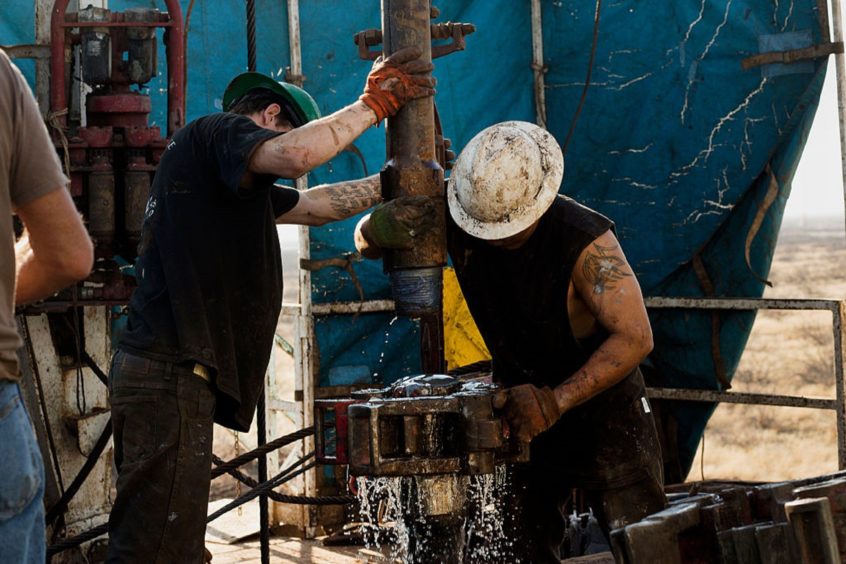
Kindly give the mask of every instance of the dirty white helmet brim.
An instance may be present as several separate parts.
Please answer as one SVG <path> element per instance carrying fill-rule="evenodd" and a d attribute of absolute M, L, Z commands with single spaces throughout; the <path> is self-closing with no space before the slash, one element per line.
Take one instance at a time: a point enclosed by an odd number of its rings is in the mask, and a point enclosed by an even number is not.
<path fill-rule="evenodd" d="M 456 169 L 460 172 L 461 158 L 466 152 L 473 153 L 479 144 L 482 136 L 487 129 L 474 136 L 459 156 L 448 182 L 447 191 L 448 207 L 452 218 L 461 229 L 471 236 L 485 240 L 495 240 L 508 238 L 528 228 L 540 218 L 552 204 L 558 194 L 564 171 L 563 157 L 557 142 L 551 134 L 535 125 L 528 122 L 508 121 L 490 127 L 518 127 L 533 137 L 541 148 L 546 160 L 547 169 L 539 192 L 530 202 L 509 214 L 506 218 L 491 222 L 486 222 L 468 214 L 460 202 L 457 195 L 459 191 L 471 189 L 470 181 L 465 174 L 456 174 Z"/>

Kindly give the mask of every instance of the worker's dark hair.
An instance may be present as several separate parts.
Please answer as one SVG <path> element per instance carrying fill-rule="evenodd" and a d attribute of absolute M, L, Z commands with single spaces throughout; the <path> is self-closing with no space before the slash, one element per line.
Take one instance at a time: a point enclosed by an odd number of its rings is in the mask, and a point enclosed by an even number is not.
<path fill-rule="evenodd" d="M 242 115 L 250 115 L 263 111 L 270 105 L 275 103 L 281 106 L 281 111 L 278 117 L 288 120 L 294 127 L 298 127 L 302 125 L 302 121 L 292 107 L 288 100 L 268 89 L 264 88 L 254 88 L 241 97 L 235 100 L 226 111 Z"/>

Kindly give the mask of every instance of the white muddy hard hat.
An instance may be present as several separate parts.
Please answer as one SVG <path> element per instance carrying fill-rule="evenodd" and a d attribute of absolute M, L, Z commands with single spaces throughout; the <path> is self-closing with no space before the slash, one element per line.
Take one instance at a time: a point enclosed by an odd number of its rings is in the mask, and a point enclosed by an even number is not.
<path fill-rule="evenodd" d="M 555 199 L 563 176 L 564 165 L 562 152 L 556 140 L 550 133 L 534 124 L 518 121 L 507 121 L 486 128 L 470 140 L 457 158 L 450 177 L 447 190 L 449 211 L 453 219 L 462 230 L 475 237 L 487 240 L 504 239 L 525 230 L 542 216 Z"/>

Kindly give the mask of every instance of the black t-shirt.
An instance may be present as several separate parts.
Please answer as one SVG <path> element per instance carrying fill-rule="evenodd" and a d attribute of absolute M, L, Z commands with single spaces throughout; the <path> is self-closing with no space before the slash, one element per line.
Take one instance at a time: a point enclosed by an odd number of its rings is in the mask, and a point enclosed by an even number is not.
<path fill-rule="evenodd" d="M 281 303 L 283 285 L 281 256 L 274 219 L 296 206 L 300 194 L 295 190 L 273 185 L 273 176 L 254 175 L 249 187 L 241 187 L 251 155 L 261 143 L 280 134 L 260 127 L 249 119 L 229 112 L 199 118 L 178 131 L 162 156 L 151 188 L 136 266 L 139 285 L 130 300 L 128 326 L 118 346 L 122 349 L 144 357 L 175 362 L 199 362 L 214 369 L 217 397 L 216 422 L 238 430 L 248 431 L 269 359 Z"/>

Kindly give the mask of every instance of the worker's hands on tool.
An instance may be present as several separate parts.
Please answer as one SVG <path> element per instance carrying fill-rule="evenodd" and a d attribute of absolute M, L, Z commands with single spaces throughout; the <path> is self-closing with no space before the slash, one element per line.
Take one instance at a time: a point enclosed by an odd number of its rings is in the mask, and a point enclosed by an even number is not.
<path fill-rule="evenodd" d="M 561 414 L 553 390 L 548 387 L 539 388 L 531 384 L 523 384 L 505 390 L 505 394 L 498 394 L 494 399 L 494 407 L 504 410 L 506 419 L 508 423 L 511 435 L 521 442 L 529 443 L 536 436 L 550 428 L 559 419 Z"/>
<path fill-rule="evenodd" d="M 377 124 L 387 117 L 395 115 L 400 108 L 411 100 L 432 95 L 434 94 L 435 79 L 430 74 L 434 65 L 418 60 L 422 53 L 419 47 L 406 47 L 385 58 L 377 58 L 368 76 L 364 92 L 359 98 L 376 113 Z"/>
<path fill-rule="evenodd" d="M 366 239 L 375 246 L 385 249 L 408 249 L 412 247 L 416 238 L 426 233 L 435 224 L 436 214 L 435 207 L 431 199 L 426 196 L 403 196 L 378 205 L 371 214 L 366 224 L 362 230 Z"/>

